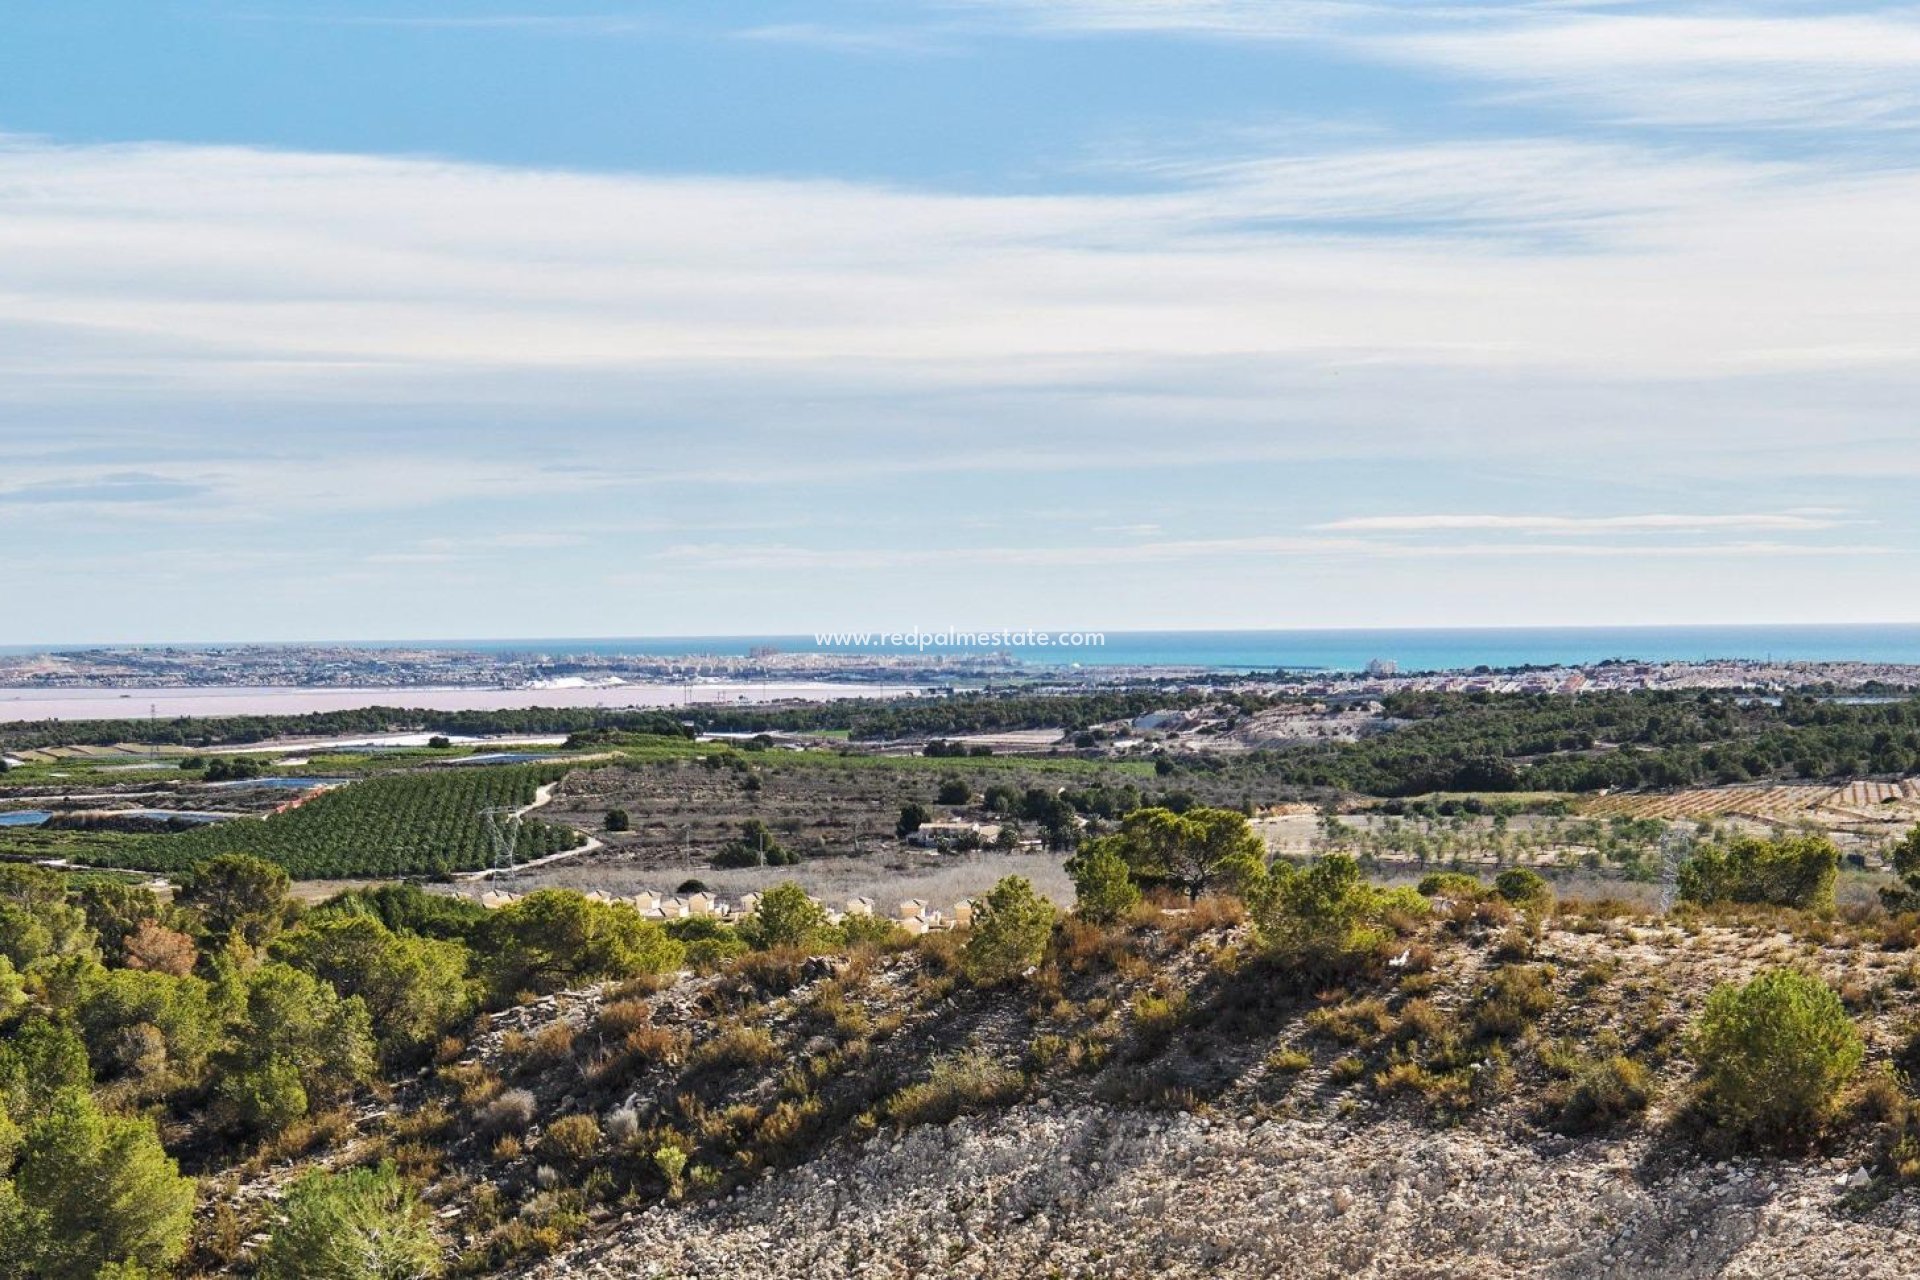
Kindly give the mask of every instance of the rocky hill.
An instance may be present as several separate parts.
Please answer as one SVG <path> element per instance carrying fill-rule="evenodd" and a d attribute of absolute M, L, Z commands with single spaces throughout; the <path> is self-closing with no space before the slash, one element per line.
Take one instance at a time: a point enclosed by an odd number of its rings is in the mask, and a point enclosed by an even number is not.
<path fill-rule="evenodd" d="M 1265 960 L 1226 899 L 1192 912 L 1143 911 L 1113 927 L 1063 922 L 1044 963 L 1017 981 L 981 990 L 957 978 L 953 937 L 847 955 L 755 954 L 706 975 L 560 993 L 493 1015 L 483 1033 L 336 1148 L 349 1161 L 437 1144 L 426 1195 L 465 1250 L 461 1271 L 539 1276 L 1848 1276 L 1909 1275 L 1920 1217 L 1907 1095 L 1891 1064 L 1905 1061 L 1915 968 L 1901 937 L 1789 912 L 1654 920 L 1606 903 L 1529 916 L 1491 899 L 1440 904 L 1378 969 L 1317 990 Z M 1868 1046 L 1867 1061 L 1820 1130 L 1767 1150 L 1717 1128 L 1701 1106 L 1688 1037 L 1710 990 L 1783 965 L 1815 973 L 1841 993 Z M 1599 1067 L 1625 1060 L 1637 1071 L 1622 1084 Z"/>

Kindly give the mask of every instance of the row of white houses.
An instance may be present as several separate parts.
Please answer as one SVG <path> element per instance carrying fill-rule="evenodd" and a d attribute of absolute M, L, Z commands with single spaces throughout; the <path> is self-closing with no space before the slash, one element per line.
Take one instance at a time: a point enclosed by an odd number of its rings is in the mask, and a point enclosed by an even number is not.
<path fill-rule="evenodd" d="M 631 906 L 646 919 L 663 920 L 703 917 L 732 922 L 752 913 L 761 896 L 755 892 L 744 893 L 737 902 L 727 902 L 708 892 L 695 892 L 683 895 L 664 895 L 647 890 L 622 898 L 595 889 L 584 896 L 593 901 Z M 943 911 L 922 899 L 905 899 L 896 904 L 889 918 L 910 934 L 923 934 L 934 930 L 968 926 L 972 922 L 973 904 L 965 899 L 954 903 L 949 911 Z M 824 909 L 830 922 L 837 924 L 848 916 L 880 916 L 877 901 L 868 897 L 849 898 L 837 909 L 815 896 L 811 899 Z M 491 888 L 478 897 L 481 905 L 493 910 L 517 901 L 521 895 Z"/>

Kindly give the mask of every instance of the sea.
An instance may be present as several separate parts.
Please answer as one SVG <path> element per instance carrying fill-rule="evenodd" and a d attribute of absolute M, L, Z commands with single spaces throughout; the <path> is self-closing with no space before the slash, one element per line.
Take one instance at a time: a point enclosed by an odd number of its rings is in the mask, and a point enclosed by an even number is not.
<path fill-rule="evenodd" d="M 1375 659 L 1395 663 L 1401 672 L 1589 664 L 1610 659 L 1660 662 L 1722 660 L 1793 661 L 1847 661 L 1920 665 L 1920 624 L 1781 624 L 1720 626 L 1108 631 L 1067 644 L 1001 646 L 1024 665 L 1039 668 L 1155 667 L 1228 672 L 1301 671 L 1358 671 Z M 945 643 L 825 645 L 811 635 L 716 635 L 667 637 L 462 639 L 327 643 L 370 649 L 440 649 L 506 655 L 748 656 L 752 652 L 977 655 L 994 647 Z M 0 653 L 36 653 L 89 646 L 0 646 Z"/>

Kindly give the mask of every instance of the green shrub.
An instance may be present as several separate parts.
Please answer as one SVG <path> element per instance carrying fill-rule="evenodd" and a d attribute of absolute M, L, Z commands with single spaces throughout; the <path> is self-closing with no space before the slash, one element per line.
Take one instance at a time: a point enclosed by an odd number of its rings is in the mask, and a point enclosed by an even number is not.
<path fill-rule="evenodd" d="M 1681 898 L 1706 906 L 1721 903 L 1763 904 L 1822 911 L 1832 910 L 1840 855 L 1831 841 L 1821 836 L 1802 835 L 1769 841 L 1745 835 L 1724 845 L 1701 845 L 1681 868 L 1677 879 Z"/>
<path fill-rule="evenodd" d="M 1809 1135 L 1826 1118 L 1841 1087 L 1853 1076 L 1863 1058 L 1863 1042 L 1837 994 L 1820 979 L 1795 970 L 1777 969 L 1762 973 L 1744 986 L 1722 985 L 1711 994 L 1691 1038 L 1691 1050 L 1703 1074 L 1706 1102 L 1722 1125 L 1761 1144 L 1778 1144 Z"/>
<path fill-rule="evenodd" d="M 491 914 L 480 934 L 481 950 L 493 960 L 496 990 L 508 995 L 524 990 L 544 991 L 587 982 L 676 970 L 685 960 L 684 948 L 658 925 L 625 904 L 596 902 L 575 891 L 541 888 Z"/>
<path fill-rule="evenodd" d="M 1509 903 L 1540 913 L 1551 908 L 1555 896 L 1550 883 L 1538 873 L 1528 868 L 1514 867 L 1503 871 L 1495 878 L 1494 891 Z"/>
<path fill-rule="evenodd" d="M 960 962 L 967 979 L 984 987 L 1012 980 L 1041 962 L 1054 924 L 1054 907 L 1022 877 L 1009 876 L 1001 880 L 978 905 Z"/>
<path fill-rule="evenodd" d="M 311 1172 L 292 1184 L 285 1198 L 282 1217 L 261 1254 L 257 1275 L 263 1280 L 414 1280 L 440 1273 L 440 1252 L 431 1230 L 429 1215 L 390 1163 L 374 1168 L 356 1168 L 341 1173 Z"/>
<path fill-rule="evenodd" d="M 1140 901 L 1141 895 L 1115 837 L 1101 837 L 1085 843 L 1065 866 L 1076 890 L 1075 913 L 1085 919 L 1100 923 L 1111 923 L 1128 915 Z"/>
<path fill-rule="evenodd" d="M 1273 954 L 1307 983 L 1323 982 L 1362 969 L 1376 957 L 1392 933 L 1384 921 L 1407 905 L 1396 895 L 1383 892 L 1366 882 L 1355 860 L 1345 855 L 1330 855 L 1302 872 L 1278 862 L 1252 890 L 1250 906 L 1258 935 Z"/>
<path fill-rule="evenodd" d="M 828 927 L 828 918 L 825 909 L 811 899 L 801 886 L 792 882 L 784 882 L 770 888 L 761 896 L 752 913 L 737 926 L 740 937 L 756 950 L 769 950 L 782 947 L 806 947 L 809 943 L 818 942 Z"/>
<path fill-rule="evenodd" d="M 1476 900 L 1486 895 L 1486 886 L 1474 876 L 1459 872 L 1443 871 L 1428 873 L 1418 883 L 1416 892 L 1425 897 L 1442 897 L 1458 900 Z"/>

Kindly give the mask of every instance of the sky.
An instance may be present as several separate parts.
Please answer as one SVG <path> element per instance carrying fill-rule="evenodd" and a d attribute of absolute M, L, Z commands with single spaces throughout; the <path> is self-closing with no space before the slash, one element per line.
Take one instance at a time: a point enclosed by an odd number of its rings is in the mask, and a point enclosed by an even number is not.
<path fill-rule="evenodd" d="M 766 634 L 861 627 L 1217 628 L 1920 621 L 1920 7 L 1847 4 L 1276 0 L 580 0 L 101 0 L 12 7 L 0 23 L 0 643 Z"/>

